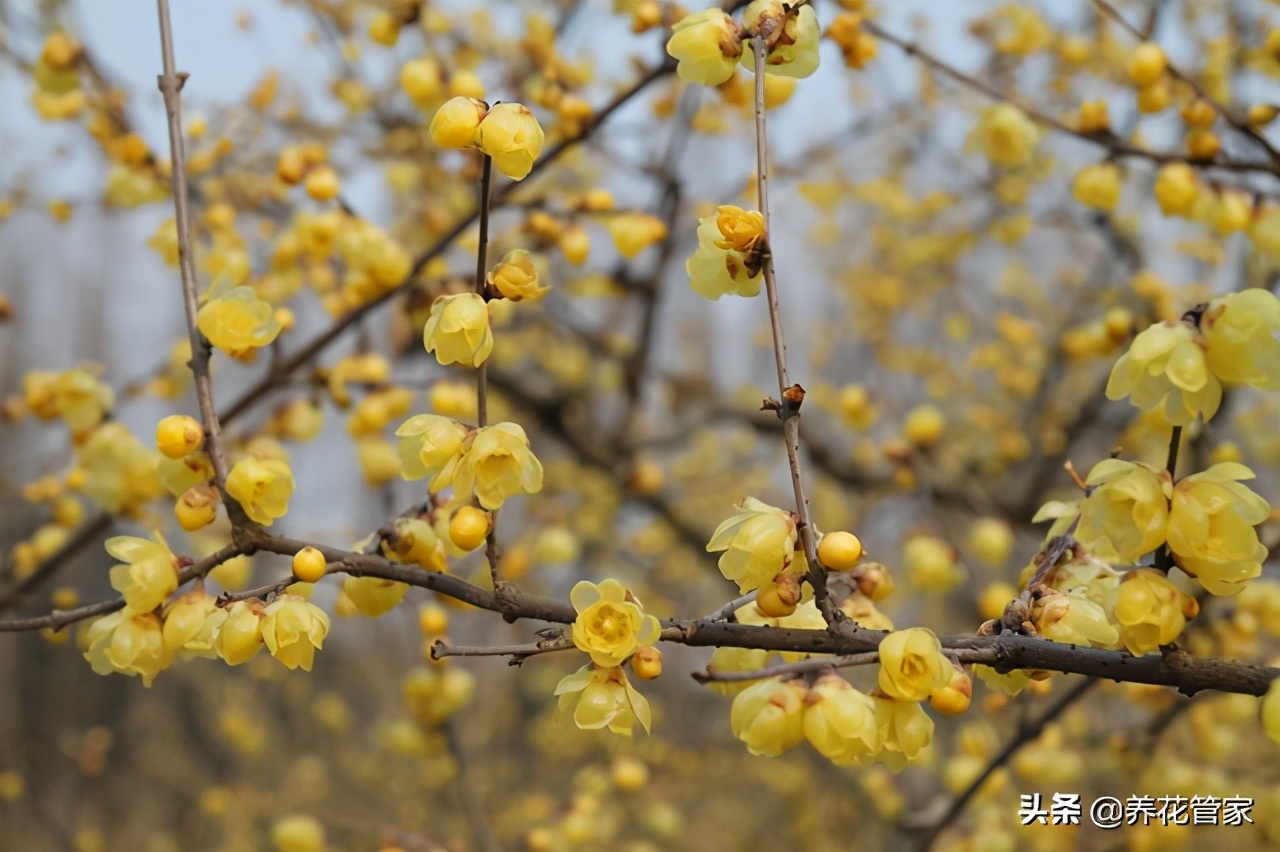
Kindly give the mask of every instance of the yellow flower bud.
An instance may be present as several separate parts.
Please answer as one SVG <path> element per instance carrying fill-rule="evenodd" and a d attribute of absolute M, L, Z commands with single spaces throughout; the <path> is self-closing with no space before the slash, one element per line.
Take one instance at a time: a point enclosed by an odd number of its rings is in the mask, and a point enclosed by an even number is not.
<path fill-rule="evenodd" d="M 239 357 L 272 343 L 280 333 L 281 327 L 274 314 L 272 306 L 258 297 L 253 288 L 246 286 L 232 286 L 230 278 L 222 278 L 212 286 L 206 295 L 207 299 L 197 314 L 197 327 L 210 343 L 233 357 Z"/>
<path fill-rule="evenodd" d="M 571 591 L 571 601 L 577 613 L 572 630 L 572 638 L 576 647 L 590 655 L 593 663 L 600 668 L 618 667 L 639 648 L 653 645 L 659 638 L 661 630 L 658 620 L 650 615 L 645 615 L 641 606 L 621 583 L 610 578 L 598 585 L 587 581 L 580 581 Z"/>
<path fill-rule="evenodd" d="M 542 298 L 551 288 L 541 284 L 534 256 L 526 250 L 516 249 L 507 253 L 499 263 L 488 274 L 486 279 L 491 288 L 495 289 L 504 297 L 512 301 L 520 301 L 524 299 L 535 301 Z"/>
<path fill-rule="evenodd" d="M 874 699 L 853 688 L 847 681 L 835 674 L 828 674 L 819 678 L 805 700 L 802 723 L 803 735 L 817 751 L 837 765 L 843 766 L 864 764 L 872 760 L 880 746 Z"/>
<path fill-rule="evenodd" d="M 207 482 L 206 482 L 192 486 L 181 495 L 175 505 L 174 514 L 180 526 L 188 532 L 195 531 L 211 524 L 216 519 L 219 500 L 218 492 Z"/>
<path fill-rule="evenodd" d="M 1119 168 L 1115 164 L 1105 163 L 1088 166 L 1076 175 L 1073 185 L 1073 194 L 1077 201 L 1089 207 L 1106 211 L 1112 211 L 1119 202 L 1121 192 Z"/>
<path fill-rule="evenodd" d="M 995 165 L 1014 168 L 1025 165 L 1030 162 L 1040 138 L 1040 132 L 1033 122 L 1017 107 L 1005 101 L 986 109 L 982 118 L 967 137 L 965 147 L 966 153 L 980 153 Z"/>
<path fill-rule="evenodd" d="M 803 725 L 805 702 L 809 689 L 802 679 L 783 681 L 777 678 L 771 678 L 749 686 L 735 697 L 731 708 L 730 721 L 734 736 L 744 742 L 751 754 L 776 756 L 800 743 L 805 737 Z"/>
<path fill-rule="evenodd" d="M 934 444 L 942 437 L 946 424 L 945 417 L 937 407 L 930 404 L 920 404 L 908 411 L 904 421 L 904 435 L 908 441 L 917 446 L 926 446 Z"/>
<path fill-rule="evenodd" d="M 667 53 L 677 60 L 677 75 L 684 81 L 710 86 L 720 85 L 733 76 L 737 61 L 744 51 L 740 27 L 722 9 L 714 8 L 689 15 L 674 24 L 666 48 Z"/>
<path fill-rule="evenodd" d="M 292 562 L 293 575 L 301 582 L 314 583 L 325 577 L 327 562 L 323 554 L 316 548 L 308 546 L 298 551 L 294 556 Z"/>
<path fill-rule="evenodd" d="M 1221 139 L 1211 131 L 1203 128 L 1194 128 L 1187 134 L 1186 141 L 1188 154 L 1192 159 L 1201 160 L 1209 160 L 1215 157 L 1221 148 Z"/>
<path fill-rule="evenodd" d="M 1111 127 L 1107 101 L 1102 100 L 1085 101 L 1080 104 L 1078 127 L 1082 133 L 1092 134 L 1109 131 Z"/>
<path fill-rule="evenodd" d="M 878 55 L 879 48 L 878 41 L 861 28 L 862 16 L 857 14 L 842 12 L 833 20 L 826 33 L 827 37 L 840 47 L 846 67 L 857 70 L 861 70 Z"/>
<path fill-rule="evenodd" d="M 190 416 L 182 415 L 171 415 L 161 420 L 157 426 L 156 435 L 157 449 L 166 456 L 173 459 L 181 458 L 201 447 L 205 437 L 203 428 L 199 422 Z"/>
<path fill-rule="evenodd" d="M 567 261 L 575 265 L 582 265 L 590 254 L 590 238 L 586 230 L 579 225 L 575 224 L 565 229 L 559 237 L 558 244 Z"/>
<path fill-rule="evenodd" d="M 662 220 L 649 214 L 631 213 L 621 213 L 607 218 L 607 226 L 611 237 L 619 253 L 625 258 L 633 258 L 646 248 L 661 241 L 667 237 L 667 228 Z"/>
<path fill-rule="evenodd" d="M 305 188 L 308 195 L 313 199 L 319 202 L 326 202 L 336 197 L 340 190 L 340 182 L 337 172 L 330 165 L 320 165 L 310 170 L 305 180 Z"/>
<path fill-rule="evenodd" d="M 528 108 L 518 103 L 501 103 L 491 109 L 484 117 L 475 133 L 475 141 L 482 151 L 492 158 L 494 166 L 512 179 L 521 180 L 529 174 L 544 145 L 544 133 L 536 118 Z"/>
<path fill-rule="evenodd" d="M 1163 77 L 1149 85 L 1140 87 L 1137 94 L 1136 105 L 1140 113 L 1153 114 L 1161 112 L 1169 107 L 1172 100 L 1172 87 L 1168 79 Z"/>
<path fill-rule="evenodd" d="M 1217 117 L 1217 113 L 1212 104 L 1203 99 L 1198 98 L 1182 106 L 1179 114 L 1188 125 L 1202 127 L 1207 127 L 1213 124 Z"/>
<path fill-rule="evenodd" d="M 278 459 L 263 459 L 248 457 L 237 462 L 227 476 L 226 493 L 237 501 L 248 517 L 255 522 L 267 526 L 287 513 L 289 499 L 294 491 L 294 477 L 287 463 Z"/>
<path fill-rule="evenodd" d="M 923 628 L 911 628 L 890 633 L 881 642 L 879 647 L 880 661 L 878 684 L 881 690 L 891 697 L 909 701 L 924 701 L 936 689 L 947 686 L 952 668 L 948 659 L 944 656 L 937 636 L 930 630 Z"/>
<path fill-rule="evenodd" d="M 438 362 L 443 365 L 457 363 L 469 367 L 479 367 L 489 356 L 493 348 L 493 339 L 488 310 L 483 297 L 475 293 L 442 296 L 436 299 L 424 328 L 424 344 L 426 351 L 435 353 Z"/>
<path fill-rule="evenodd" d="M 640 649 L 631 657 L 630 664 L 633 672 L 636 676 L 646 680 L 656 679 L 662 673 L 662 654 L 660 650 L 654 647 L 645 647 Z"/>
<path fill-rule="evenodd" d="M 1187 163 L 1172 163 L 1162 166 L 1158 173 L 1154 186 L 1154 193 L 1164 216 L 1186 215 L 1195 203 L 1200 191 L 1198 179 L 1195 170 Z"/>
<path fill-rule="evenodd" d="M 1258 129 L 1264 127 L 1275 119 L 1278 111 L 1276 106 L 1269 104 L 1254 104 L 1249 109 L 1247 116 L 1247 121 L 1253 128 Z"/>
<path fill-rule="evenodd" d="M 952 664 L 947 684 L 932 691 L 929 698 L 930 704 L 935 711 L 948 715 L 957 715 L 966 711 L 970 705 L 972 694 L 972 681 L 968 674 L 958 665 Z"/>
<path fill-rule="evenodd" d="M 449 616 L 442 607 L 432 604 L 423 604 L 419 610 L 419 626 L 422 633 L 426 636 L 440 636 L 447 632 L 449 625 Z"/>
<path fill-rule="evenodd" d="M 409 60 L 401 68 L 399 76 L 400 85 L 417 107 L 425 109 L 438 102 L 444 95 L 444 82 L 439 62 L 430 57 Z M 474 125 L 471 130 L 471 137 L 474 138 Z M 464 146 L 450 145 L 446 147 L 466 147 Z M 470 145 L 470 138 L 466 144 Z"/>
<path fill-rule="evenodd" d="M 919 589 L 939 592 L 948 590 L 963 579 L 964 573 L 957 563 L 955 550 L 945 541 L 934 536 L 924 535 L 914 535 L 905 543 L 903 550 L 903 559 L 911 584 Z"/>
<path fill-rule="evenodd" d="M 978 519 L 969 530 L 968 545 L 975 555 L 992 567 L 1000 567 L 1007 559 L 1014 541 L 1013 532 L 1008 523 L 996 518 L 987 517 Z"/>
<path fill-rule="evenodd" d="M 844 531 L 838 531 L 822 536 L 817 549 L 818 561 L 827 569 L 833 571 L 850 571 L 856 566 L 863 554 L 861 542 L 854 534 Z"/>
<path fill-rule="evenodd" d="M 322 852 L 325 848 L 325 833 L 321 824 L 314 817 L 303 815 L 290 815 L 278 818 L 272 825 L 270 832 L 271 840 L 277 852 Z"/>
<path fill-rule="evenodd" d="M 479 127 L 488 114 L 488 107 L 484 102 L 464 97 L 454 97 L 442 105 L 436 112 L 429 126 L 429 133 L 433 141 L 442 147 L 455 148 L 469 148 L 475 146 Z"/>
<path fill-rule="evenodd" d="M 461 550 L 469 552 L 484 544 L 491 526 L 490 516 L 486 512 L 471 506 L 463 506 L 454 513 L 449 525 L 449 533 L 451 541 Z"/>
<path fill-rule="evenodd" d="M 1148 42 L 1140 45 L 1134 50 L 1129 59 L 1127 67 L 1128 75 L 1135 85 L 1142 87 L 1151 85 L 1164 76 L 1167 65 L 1167 61 L 1163 50 L 1157 45 Z"/>

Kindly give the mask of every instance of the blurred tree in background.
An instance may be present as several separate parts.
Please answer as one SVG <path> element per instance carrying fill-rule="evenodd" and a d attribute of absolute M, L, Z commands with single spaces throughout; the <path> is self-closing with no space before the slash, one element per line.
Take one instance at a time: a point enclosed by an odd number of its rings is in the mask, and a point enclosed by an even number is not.
<path fill-rule="evenodd" d="M 1280 421 L 1280 157 L 1271 127 L 1280 105 L 1280 8 L 1252 0 L 728 2 L 701 10 L 661 1 L 306 0 L 267 5 L 6 0 L 0 17 L 0 850 L 462 850 L 865 849 L 1187 849 L 1227 838 L 1241 850 L 1280 846 L 1280 669 L 1280 581 L 1274 569 Z M 1150 797 L 1159 815 L 1104 834 L 1086 816 L 1097 796 Z M 1031 794 L 1079 793 L 1086 815 L 1077 825 L 1022 824 Z M 1196 796 L 1221 820 L 1248 801 L 1243 827 L 1192 826 L 1173 811 Z"/>

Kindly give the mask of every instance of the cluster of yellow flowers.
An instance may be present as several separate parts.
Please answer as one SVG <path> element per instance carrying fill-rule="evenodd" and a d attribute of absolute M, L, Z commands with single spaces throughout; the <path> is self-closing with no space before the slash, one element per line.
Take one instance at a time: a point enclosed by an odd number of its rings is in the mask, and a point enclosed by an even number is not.
<path fill-rule="evenodd" d="M 648 700 L 630 684 L 623 667 L 629 662 L 633 672 L 642 679 L 653 679 L 661 673 L 661 654 L 653 645 L 660 639 L 661 629 L 656 617 L 644 613 L 642 605 L 619 581 L 609 578 L 598 584 L 581 580 L 571 591 L 571 601 L 577 614 L 571 633 L 573 645 L 590 656 L 591 662 L 559 682 L 555 690 L 563 713 L 573 707 L 573 720 L 579 728 L 590 730 L 605 728 L 630 737 L 637 721 L 647 733 L 651 729 L 652 715 Z"/>
<path fill-rule="evenodd" d="M 673 25 L 673 33 L 667 44 L 667 52 L 678 61 L 677 73 L 681 79 L 709 86 L 717 86 L 729 81 L 738 63 L 750 71 L 754 71 L 754 52 L 743 41 L 758 34 L 766 39 L 766 73 L 798 78 L 811 76 L 818 68 L 820 31 L 813 8 L 809 4 L 792 9 L 779 0 L 753 0 L 744 11 L 741 26 L 721 9 L 710 9 L 690 15 Z"/>
<path fill-rule="evenodd" d="M 1268 503 L 1239 481 L 1254 478 L 1252 470 L 1236 462 L 1223 462 L 1173 483 L 1168 473 L 1138 462 L 1110 459 L 1095 466 L 1085 481 L 1090 491 L 1084 499 L 1073 503 L 1051 502 L 1042 507 L 1033 520 L 1056 519 L 1049 535 L 1062 533 L 1077 516 L 1079 523 L 1074 536 L 1097 557 L 1130 565 L 1162 545 L 1167 545 L 1175 563 L 1187 574 L 1195 577 L 1206 590 L 1219 595 L 1235 595 L 1247 581 L 1259 576 L 1266 549 L 1259 540 L 1255 527 L 1271 515 Z"/>
<path fill-rule="evenodd" d="M 478 99 L 459 96 L 447 101 L 435 114 L 429 128 L 432 139 L 443 147 L 464 149 L 477 148 L 490 158 L 498 169 L 513 180 L 521 180 L 530 173 L 543 147 L 545 135 L 537 119 L 527 107 L 518 103 L 501 103 L 492 107 Z"/>
<path fill-rule="evenodd" d="M 23 396 L 12 404 L 6 406 L 6 414 L 11 420 L 29 414 L 46 421 L 62 418 L 71 430 L 73 440 L 81 441 L 110 413 L 115 403 L 114 391 L 98 378 L 96 365 L 86 365 L 61 372 L 43 371 L 30 371 L 23 376 Z"/>
<path fill-rule="evenodd" d="M 859 691 L 833 671 L 821 675 L 811 687 L 803 678 L 769 678 L 746 688 L 734 698 L 730 721 L 734 733 L 753 754 L 778 755 L 807 739 L 814 748 L 837 765 L 862 765 L 878 759 L 896 773 L 917 757 L 931 742 L 934 724 L 920 704 L 927 699 L 939 713 L 960 713 L 967 709 L 973 688 L 968 676 L 945 655 L 936 636 L 925 628 L 913 628 L 889 633 L 879 645 L 880 665 L 877 690 L 871 695 Z"/>
<path fill-rule="evenodd" d="M 507 499 L 519 493 L 536 493 L 542 488 L 543 466 L 529 448 L 527 435 L 517 423 L 504 422 L 471 430 L 456 421 L 436 414 L 413 416 L 400 426 L 395 434 L 400 438 L 399 451 L 405 479 L 413 480 L 430 477 L 429 490 L 435 492 L 454 486 L 455 500 L 463 502 L 474 500 L 487 510 L 499 509 Z"/>
<path fill-rule="evenodd" d="M 83 652 L 95 672 L 105 675 L 113 672 L 140 677 L 148 688 L 158 673 L 168 667 L 175 658 L 219 657 L 232 666 L 248 662 L 263 646 L 287 668 L 311 669 L 315 651 L 321 647 L 329 628 L 329 616 L 300 595 L 284 594 L 264 606 L 259 601 L 237 601 L 225 609 L 199 585 L 166 605 L 166 601 L 177 589 L 179 577 L 176 558 L 158 532 L 152 540 L 130 537 L 115 537 L 106 542 L 107 553 L 123 562 L 110 569 L 110 582 L 126 602 L 122 609 L 93 621 L 82 634 Z"/>

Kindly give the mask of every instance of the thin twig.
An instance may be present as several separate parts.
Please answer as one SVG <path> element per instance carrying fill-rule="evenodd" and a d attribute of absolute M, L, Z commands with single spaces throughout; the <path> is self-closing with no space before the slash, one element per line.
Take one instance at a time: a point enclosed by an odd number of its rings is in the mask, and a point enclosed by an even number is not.
<path fill-rule="evenodd" d="M 1142 158 L 1157 164 L 1186 163 L 1194 166 L 1221 169 L 1227 171 L 1264 173 L 1280 179 L 1280 162 L 1259 162 L 1231 159 L 1220 156 L 1212 160 L 1195 159 L 1179 153 L 1152 151 L 1129 144 L 1110 134 L 1085 133 L 1060 121 L 989 84 L 959 70 L 920 48 L 918 44 L 899 37 L 885 30 L 873 21 L 863 20 L 860 26 L 873 36 L 896 46 L 940 73 L 996 101 L 1006 102 L 1016 106 L 1032 119 L 1057 131 L 1105 147 L 1112 158 Z"/>
<path fill-rule="evenodd" d="M 431 646 L 430 653 L 432 660 L 438 660 L 448 657 L 511 656 L 510 665 L 519 666 L 529 657 L 552 652 L 572 649 L 576 646 L 563 636 L 557 639 L 518 645 L 490 646 L 453 646 L 438 640 Z"/>
<path fill-rule="evenodd" d="M 755 63 L 755 126 L 757 161 L 757 186 L 758 204 L 763 220 L 766 245 L 762 265 L 772 333 L 772 343 L 780 396 L 779 411 L 783 424 L 783 435 L 796 505 L 799 533 L 808 565 L 808 579 L 814 591 L 815 604 L 828 625 L 834 629 L 838 621 L 834 604 L 827 592 L 825 570 L 817 560 L 816 542 L 799 459 L 799 411 L 804 392 L 799 385 L 792 386 L 788 372 L 786 348 L 771 245 L 770 212 L 768 192 L 768 149 L 765 114 L 765 78 L 767 33 L 757 33 L 752 40 Z M 763 17 L 761 22 L 774 20 Z"/>
<path fill-rule="evenodd" d="M 786 675 L 798 675 L 829 668 L 849 667 L 874 664 L 879 662 L 880 656 L 878 650 L 840 657 L 813 657 L 789 663 L 782 663 L 754 670 L 732 671 L 719 671 L 708 669 L 691 673 L 691 677 L 700 684 L 706 684 L 712 682 L 741 682 L 759 680 Z"/>
<path fill-rule="evenodd" d="M 739 609 L 755 601 L 759 590 L 755 590 L 728 602 L 703 618 L 702 620 L 709 621 L 718 621 L 727 619 Z"/>
<path fill-rule="evenodd" d="M 475 282 L 475 292 L 487 301 L 490 297 L 487 288 L 489 226 L 491 195 L 492 160 L 488 154 L 482 153 L 482 167 L 478 203 L 478 223 L 479 228 Z M 477 367 L 477 425 L 481 428 L 488 426 L 488 358 Z M 485 554 L 492 582 L 496 585 L 498 581 L 498 554 L 496 532 L 497 510 L 491 512 L 489 529 L 486 535 Z"/>
<path fill-rule="evenodd" d="M 927 852 L 941 833 L 956 820 L 987 779 L 998 769 L 1010 760 L 1023 746 L 1039 737 L 1046 726 L 1055 720 L 1099 683 L 1097 679 L 1089 678 L 1077 685 L 1025 727 L 991 760 L 983 770 L 953 802 L 940 821 L 930 828 L 916 848 L 921 852 Z"/>
<path fill-rule="evenodd" d="M 158 86 L 163 96 L 171 152 L 173 192 L 179 253 L 179 265 L 182 283 L 187 327 L 192 355 L 189 362 L 194 378 L 197 399 L 206 436 L 206 449 L 214 470 L 216 485 L 223 494 L 228 513 L 232 512 L 230 501 L 225 500 L 225 485 L 228 469 L 221 443 L 220 424 L 214 405 L 209 367 L 211 348 L 197 327 L 196 320 L 199 309 L 195 266 L 191 242 L 184 140 L 182 131 L 180 94 L 188 75 L 176 71 L 168 0 L 157 0 L 163 67 L 163 74 L 158 76 Z"/>

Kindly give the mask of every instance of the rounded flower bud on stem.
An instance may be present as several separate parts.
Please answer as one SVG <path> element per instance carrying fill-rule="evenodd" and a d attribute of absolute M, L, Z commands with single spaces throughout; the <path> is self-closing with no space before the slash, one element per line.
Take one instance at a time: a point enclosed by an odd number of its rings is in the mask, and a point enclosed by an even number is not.
<path fill-rule="evenodd" d="M 274 458 L 264 459 L 249 457 L 238 461 L 227 476 L 226 485 L 227 494 L 237 501 L 248 517 L 255 522 L 267 526 L 287 513 L 289 500 L 294 490 L 294 477 L 286 462 Z"/>
<path fill-rule="evenodd" d="M 1199 610 L 1195 599 L 1181 591 L 1160 571 L 1152 569 L 1140 569 L 1127 574 L 1111 596 L 1110 607 L 1114 622 L 1119 628 L 1120 640 L 1131 654 L 1138 656 L 1156 651 L 1162 646 L 1172 644 L 1183 632 L 1189 614 L 1193 616 Z"/>
<path fill-rule="evenodd" d="M 880 663 L 878 682 L 880 689 L 891 697 L 909 701 L 927 700 L 933 691 L 947 684 L 952 670 L 951 662 L 943 655 L 940 642 L 933 632 L 924 628 L 911 628 L 889 633 L 879 645 Z"/>
<path fill-rule="evenodd" d="M 466 148 L 475 147 L 478 128 L 488 113 L 488 107 L 484 102 L 465 97 L 454 97 L 442 105 L 435 113 L 429 127 L 429 133 L 433 141 L 442 147 L 455 148 Z"/>
<path fill-rule="evenodd" d="M 486 279 L 490 287 L 503 297 L 513 301 L 529 300 L 534 301 L 541 299 L 551 288 L 540 283 L 540 276 L 531 253 L 522 249 L 516 249 L 507 253 L 498 264 L 488 274 Z"/>
<path fill-rule="evenodd" d="M 503 103 L 495 106 L 484 116 L 475 132 L 475 142 L 484 153 L 492 158 L 494 166 L 514 180 L 521 180 L 529 174 L 543 147 L 545 135 L 536 118 L 528 108 L 518 103 Z"/>
<path fill-rule="evenodd" d="M 157 426 L 156 435 L 157 449 L 168 458 L 179 459 L 202 447 L 205 435 L 202 425 L 192 417 L 185 415 L 171 415 L 161 420 Z"/>

